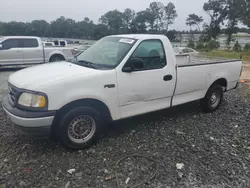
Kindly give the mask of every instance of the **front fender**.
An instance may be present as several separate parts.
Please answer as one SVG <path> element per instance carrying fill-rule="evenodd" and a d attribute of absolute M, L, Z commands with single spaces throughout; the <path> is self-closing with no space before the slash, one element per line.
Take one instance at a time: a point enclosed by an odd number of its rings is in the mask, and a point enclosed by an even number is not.
<path fill-rule="evenodd" d="M 108 108 L 110 112 L 112 119 L 115 120 L 120 119 L 120 115 L 118 107 L 118 104 L 113 103 L 104 97 L 102 97 L 106 95 L 96 95 L 86 91 L 87 90 L 81 90 L 73 92 L 68 92 L 66 96 L 66 97 L 61 98 L 61 100 L 59 100 L 57 105 L 50 102 L 49 109 L 60 109 L 64 106 L 70 103 L 78 100 L 89 99 L 94 99 L 99 101 L 105 104 Z"/>
<path fill-rule="evenodd" d="M 120 119 L 119 102 L 118 103 L 117 89 L 115 88 L 111 90 L 100 89 L 100 87 L 94 87 L 89 89 L 82 87 L 73 87 L 71 88 L 66 86 L 58 85 L 52 85 L 54 86 L 49 88 L 51 89 L 42 89 L 47 95 L 49 100 L 48 109 L 51 110 L 58 110 L 62 108 L 64 106 L 70 103 L 78 100 L 87 99 L 93 99 L 98 100 L 103 103 L 107 106 L 110 112 L 111 116 L 113 120 L 117 120 Z M 67 90 L 64 88 L 68 88 Z"/>

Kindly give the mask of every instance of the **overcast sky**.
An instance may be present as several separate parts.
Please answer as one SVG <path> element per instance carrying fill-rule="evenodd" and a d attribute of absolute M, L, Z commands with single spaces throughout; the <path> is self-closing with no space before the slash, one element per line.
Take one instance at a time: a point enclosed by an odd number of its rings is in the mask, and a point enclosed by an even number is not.
<path fill-rule="evenodd" d="M 101 15 L 110 10 L 118 9 L 118 10 L 122 11 L 126 8 L 130 8 L 136 11 L 141 11 L 148 7 L 151 1 L 149 0 L 0 0 L 0 21 L 21 21 L 26 22 L 31 21 L 37 19 L 43 19 L 50 22 L 61 16 L 74 19 L 74 20 L 79 21 L 84 19 L 84 17 L 88 17 L 96 23 L 97 23 Z M 206 17 L 205 18 L 207 21 L 207 17 L 202 8 L 204 3 L 209 0 L 158 0 L 165 4 L 165 5 L 169 2 L 173 2 L 177 8 L 178 17 L 175 22 L 171 27 L 173 29 L 183 30 L 184 29 L 188 29 L 185 23 L 188 14 L 193 13 Z"/>

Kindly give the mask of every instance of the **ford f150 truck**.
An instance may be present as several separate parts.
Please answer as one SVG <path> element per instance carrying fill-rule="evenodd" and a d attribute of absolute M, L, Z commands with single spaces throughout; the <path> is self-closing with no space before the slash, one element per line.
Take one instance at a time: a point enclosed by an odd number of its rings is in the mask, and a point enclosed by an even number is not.
<path fill-rule="evenodd" d="M 223 96 L 223 92 L 236 88 L 238 84 L 242 68 L 241 60 L 198 61 L 176 64 L 176 58 L 172 47 L 167 37 L 160 35 L 117 35 L 103 38 L 88 49 L 77 56 L 74 62 L 64 62 L 41 65 L 24 69 L 13 73 L 8 79 L 9 93 L 3 100 L 3 107 L 15 127 L 22 132 L 35 135 L 44 134 L 57 135 L 63 144 L 74 149 L 81 149 L 91 145 L 105 123 L 163 109 L 201 99 L 201 107 L 206 112 L 212 112 L 220 106 Z"/>
<path fill-rule="evenodd" d="M 74 58 L 74 51 L 69 48 L 59 47 L 48 47 L 44 48 L 41 38 L 37 37 L 17 36 L 8 36 L 10 37 L 6 37 L 0 38 L 0 67 L 4 66 L 25 65 L 36 64 L 59 61 L 65 60 L 70 61 Z"/>

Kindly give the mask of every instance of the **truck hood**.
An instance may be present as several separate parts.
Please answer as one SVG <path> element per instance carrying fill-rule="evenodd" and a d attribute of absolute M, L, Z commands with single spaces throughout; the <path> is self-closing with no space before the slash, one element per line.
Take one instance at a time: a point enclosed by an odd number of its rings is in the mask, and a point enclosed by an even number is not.
<path fill-rule="evenodd" d="M 79 75 L 79 74 L 84 75 L 88 75 L 98 71 L 98 70 L 80 66 L 78 65 L 67 62 L 59 62 L 57 63 L 53 63 L 35 66 L 33 67 L 23 69 L 14 73 L 10 75 L 9 80 L 10 83 L 15 86 L 19 88 L 31 90 L 34 90 L 42 86 L 54 81 L 60 80 Z"/>

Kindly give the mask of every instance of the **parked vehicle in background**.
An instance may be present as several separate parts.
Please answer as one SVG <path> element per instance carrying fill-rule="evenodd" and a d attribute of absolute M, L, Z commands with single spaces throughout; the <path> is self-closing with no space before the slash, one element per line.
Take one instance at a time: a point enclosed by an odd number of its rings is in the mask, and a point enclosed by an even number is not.
<path fill-rule="evenodd" d="M 174 53 L 177 55 L 197 55 L 200 53 L 195 50 L 191 48 L 185 47 L 175 47 L 174 49 Z"/>
<path fill-rule="evenodd" d="M 5 37 L 0 39 L 0 66 L 26 65 L 34 64 L 38 64 L 50 62 L 61 61 L 65 60 L 70 61 L 74 58 L 74 55 L 72 49 L 68 48 L 60 47 L 44 47 L 41 38 L 37 37 L 19 36 L 8 36 L 10 37 Z"/>
<path fill-rule="evenodd" d="M 74 41 L 73 44 L 80 44 L 80 41 Z"/>
<path fill-rule="evenodd" d="M 44 47 L 51 47 L 56 45 L 52 42 L 43 42 Z"/>
<path fill-rule="evenodd" d="M 87 50 L 91 45 L 78 45 L 80 46 L 75 46 L 74 49 L 73 48 L 75 54 L 78 54 Z"/>
<path fill-rule="evenodd" d="M 117 35 L 103 38 L 88 49 L 77 56 L 74 62 L 62 62 L 37 66 L 17 71 L 9 77 L 9 93 L 3 100 L 3 107 L 9 117 L 19 131 L 30 134 L 37 135 L 44 134 L 48 135 L 53 133 L 58 136 L 62 143 L 68 147 L 75 149 L 81 149 L 90 146 L 107 122 L 122 119 L 163 109 L 201 99 L 201 107 L 206 112 L 214 112 L 220 105 L 223 98 L 223 92 L 236 88 L 239 81 L 243 63 L 239 60 L 226 60 L 216 61 L 212 60 L 202 61 L 195 61 L 180 65 L 176 64 L 176 58 L 172 46 L 167 37 L 160 35 Z"/>
<path fill-rule="evenodd" d="M 53 41 L 55 45 L 55 46 L 59 46 L 66 47 L 68 44 L 66 40 L 55 40 Z"/>

